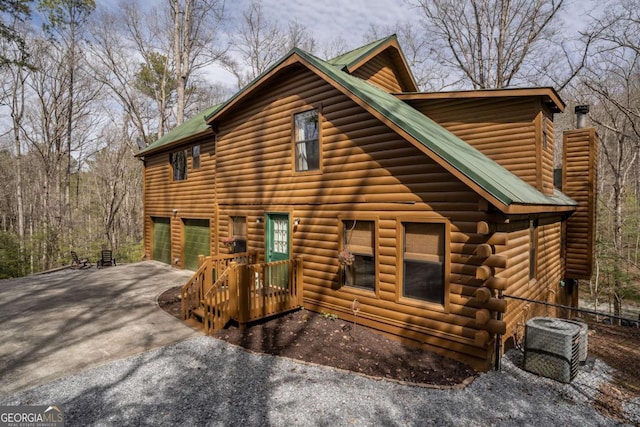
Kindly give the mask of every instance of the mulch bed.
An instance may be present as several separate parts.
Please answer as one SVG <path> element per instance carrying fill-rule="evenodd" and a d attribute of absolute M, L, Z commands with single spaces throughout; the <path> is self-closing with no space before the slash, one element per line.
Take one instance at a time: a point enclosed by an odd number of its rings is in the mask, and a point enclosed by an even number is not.
<path fill-rule="evenodd" d="M 250 351 L 275 355 L 356 372 L 369 376 L 426 385 L 445 387 L 457 386 L 469 383 L 477 374 L 474 370 L 464 364 L 417 347 L 409 346 L 388 338 L 356 323 L 346 321 L 327 314 L 323 315 L 305 310 L 301 310 L 253 324 L 244 331 L 233 325 L 215 334 L 214 337 L 242 347 Z M 171 288 L 158 298 L 159 307 L 180 319 L 179 288 Z"/>

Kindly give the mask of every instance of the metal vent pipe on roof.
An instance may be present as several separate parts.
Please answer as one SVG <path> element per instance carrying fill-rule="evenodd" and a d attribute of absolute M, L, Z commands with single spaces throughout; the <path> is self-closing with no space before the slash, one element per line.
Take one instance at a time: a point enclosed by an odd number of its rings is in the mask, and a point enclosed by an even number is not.
<path fill-rule="evenodd" d="M 577 105 L 574 110 L 576 115 L 576 128 L 580 129 L 583 128 L 587 127 L 587 121 L 589 110 L 589 105 Z"/>

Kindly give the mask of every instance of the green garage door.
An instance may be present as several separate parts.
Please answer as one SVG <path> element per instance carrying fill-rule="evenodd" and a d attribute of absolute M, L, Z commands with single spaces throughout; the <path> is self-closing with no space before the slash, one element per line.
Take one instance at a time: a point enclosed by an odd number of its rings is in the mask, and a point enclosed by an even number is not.
<path fill-rule="evenodd" d="M 209 220 L 199 219 L 184 219 L 184 241 L 183 245 L 184 251 L 184 268 L 195 271 L 198 269 L 198 255 L 210 256 L 210 233 Z"/>
<path fill-rule="evenodd" d="M 169 264 L 171 264 L 171 253 L 170 218 L 153 217 L 152 219 L 153 223 L 153 242 L 152 259 Z"/>

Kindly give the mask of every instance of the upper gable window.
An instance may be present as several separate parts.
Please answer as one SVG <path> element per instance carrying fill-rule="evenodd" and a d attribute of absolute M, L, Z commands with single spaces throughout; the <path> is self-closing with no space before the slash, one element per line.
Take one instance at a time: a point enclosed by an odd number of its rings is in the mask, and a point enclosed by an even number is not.
<path fill-rule="evenodd" d="M 318 108 L 300 113 L 294 115 L 294 139 L 295 161 L 295 168 L 296 172 L 300 172 L 316 170 L 320 169 L 319 120 Z"/>
<path fill-rule="evenodd" d="M 536 221 L 530 219 L 529 224 L 529 235 L 530 239 L 529 254 L 529 277 L 530 281 L 534 280 L 536 279 L 537 271 L 537 226 Z"/>
<path fill-rule="evenodd" d="M 181 150 L 171 153 L 170 160 L 173 172 L 173 180 L 176 181 L 187 180 L 187 164 L 188 150 Z"/>

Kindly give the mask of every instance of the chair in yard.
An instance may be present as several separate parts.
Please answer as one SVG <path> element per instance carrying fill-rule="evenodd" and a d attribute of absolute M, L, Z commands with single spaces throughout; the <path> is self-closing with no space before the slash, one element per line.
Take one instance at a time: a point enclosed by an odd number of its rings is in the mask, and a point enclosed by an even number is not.
<path fill-rule="evenodd" d="M 116 262 L 115 258 L 113 258 L 111 250 L 102 250 L 101 253 L 101 257 L 98 261 L 97 264 L 97 268 L 99 268 L 109 266 L 115 266 Z"/>
<path fill-rule="evenodd" d="M 71 268 L 75 269 L 79 269 L 88 268 L 92 266 L 91 261 L 87 258 L 79 258 L 76 252 L 75 251 L 71 251 L 72 260 L 71 267 Z"/>

